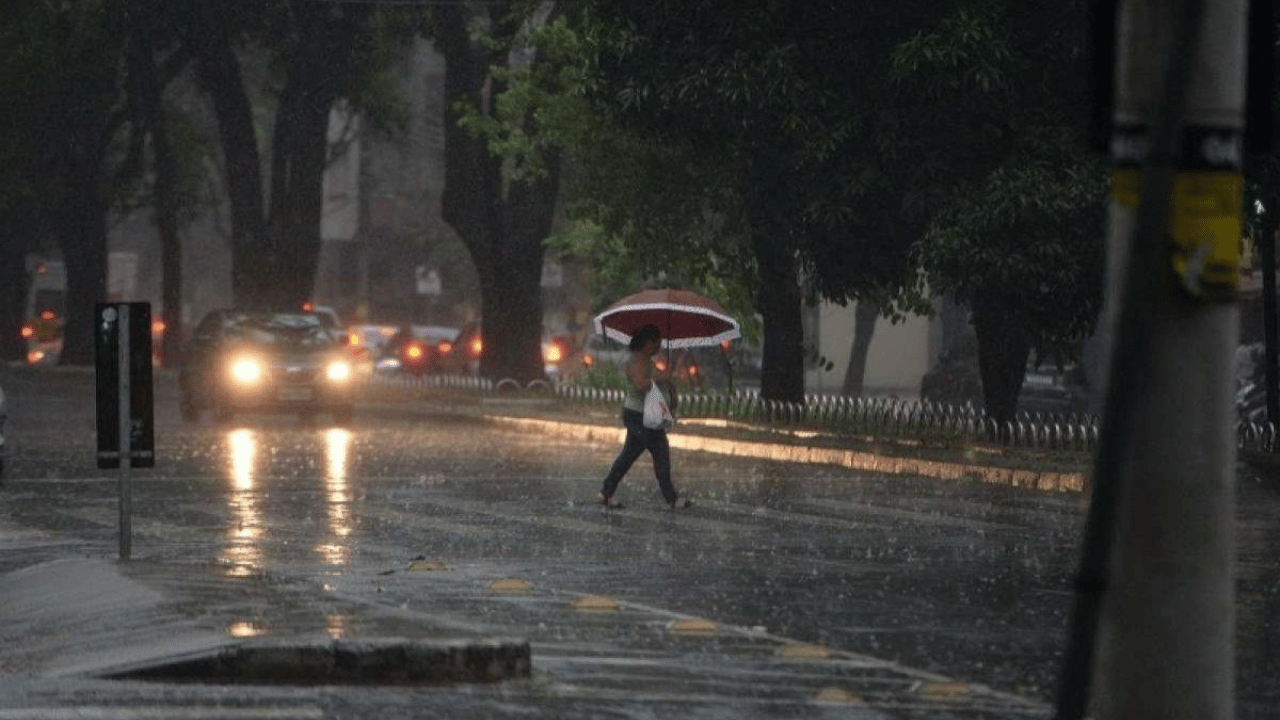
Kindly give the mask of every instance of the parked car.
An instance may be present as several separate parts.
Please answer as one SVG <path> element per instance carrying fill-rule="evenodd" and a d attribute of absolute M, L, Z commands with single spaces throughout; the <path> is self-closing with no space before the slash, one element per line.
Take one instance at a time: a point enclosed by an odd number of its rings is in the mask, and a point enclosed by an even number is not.
<path fill-rule="evenodd" d="M 1037 363 L 1033 360 L 1028 364 L 1017 406 L 1018 411 L 1051 415 L 1071 415 L 1085 412 L 1087 399 L 1083 371 L 1077 363 L 1058 364 L 1049 360 Z"/>
<path fill-rule="evenodd" d="M 1084 412 L 1087 399 L 1083 369 L 1076 363 L 1060 363 L 1050 360 L 1037 360 L 1033 353 L 1027 364 L 1022 388 L 1017 401 L 1018 412 L 1068 415 Z M 956 405 L 969 404 L 977 408 L 984 407 L 983 390 L 978 366 L 976 341 L 970 338 L 963 341 L 939 358 L 939 362 L 922 378 L 921 400 Z"/>
<path fill-rule="evenodd" d="M 183 420 L 198 421 L 201 411 L 209 408 L 216 419 L 225 421 L 238 413 L 296 413 L 303 418 L 322 412 L 328 412 L 337 423 L 349 422 L 353 413 L 352 386 L 354 379 L 352 361 L 342 344 L 334 339 L 316 314 L 299 312 L 273 313 L 226 309 L 211 312 L 198 323 L 179 371 L 180 404 Z"/>

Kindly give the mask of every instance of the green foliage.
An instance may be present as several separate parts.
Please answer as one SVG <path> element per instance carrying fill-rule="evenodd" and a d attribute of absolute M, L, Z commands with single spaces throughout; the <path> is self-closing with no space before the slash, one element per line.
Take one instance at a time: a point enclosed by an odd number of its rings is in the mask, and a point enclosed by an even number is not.
<path fill-rule="evenodd" d="M 893 78 L 904 121 L 897 148 L 923 160 L 901 172 L 902 182 L 913 187 L 906 203 L 927 213 L 928 224 L 916 253 L 929 290 L 950 294 L 973 311 L 1006 316 L 1017 340 L 1034 346 L 1042 357 L 1071 357 L 1080 340 L 1091 332 L 1101 304 L 1107 179 L 1104 166 L 1083 145 L 1085 11 L 1082 2 L 1012 4 L 984 2 L 959 5 L 954 12 L 896 47 L 892 55 Z M 927 110 L 946 102 L 946 115 Z"/>
<path fill-rule="evenodd" d="M 573 382 L 584 387 L 609 390 L 626 390 L 626 379 L 620 367 L 615 363 L 608 361 L 601 361 L 574 376 Z"/>
<path fill-rule="evenodd" d="M 568 224 L 547 242 L 554 255 L 588 260 L 599 307 L 645 284 L 687 287 L 716 297 L 738 316 L 752 318 L 753 260 L 741 241 L 746 229 L 726 161 L 711 162 L 690 147 L 661 143 L 609 120 L 607 110 L 589 99 L 588 91 L 600 81 L 591 72 L 596 53 L 589 29 L 576 28 L 564 17 L 547 23 L 523 22 L 517 35 L 505 40 L 489 34 L 483 41 L 506 52 L 524 47 L 523 61 L 489 69 L 497 88 L 490 111 L 464 103 L 458 105 L 463 128 L 486 139 L 490 153 L 503 159 L 504 176 L 508 182 L 540 177 L 546 172 L 546 156 L 552 151 L 569 151 L 565 193 Z"/>
<path fill-rule="evenodd" d="M 1006 315 L 1042 358 L 1072 359 L 1079 342 L 1092 332 L 1101 304 L 1105 257 L 1104 240 L 1107 181 L 1102 162 L 1058 157 L 1056 163 L 1045 159 L 1020 158 L 998 169 L 939 213 L 928 231 L 922 261 L 932 288 L 952 295 L 965 306 Z"/>

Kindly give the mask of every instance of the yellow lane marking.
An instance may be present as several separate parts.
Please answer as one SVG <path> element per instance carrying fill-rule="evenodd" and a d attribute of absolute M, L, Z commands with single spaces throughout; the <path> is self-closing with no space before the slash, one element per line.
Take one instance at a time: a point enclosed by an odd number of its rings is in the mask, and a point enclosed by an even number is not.
<path fill-rule="evenodd" d="M 521 594 L 530 592 L 533 588 L 533 584 L 527 580 L 520 578 L 500 578 L 492 581 L 488 584 L 489 590 L 496 593 L 505 594 Z"/>
<path fill-rule="evenodd" d="M 580 612 L 596 613 L 617 611 L 619 608 L 619 603 L 615 600 L 611 598 L 600 596 L 585 596 L 575 599 L 572 603 L 573 609 Z"/>
<path fill-rule="evenodd" d="M 815 695 L 814 700 L 820 703 L 843 704 L 862 704 L 862 697 L 856 693 L 843 688 L 832 686 L 821 688 Z"/>
<path fill-rule="evenodd" d="M 801 643 L 789 643 L 780 647 L 777 652 L 778 656 L 783 659 L 804 660 L 825 659 L 830 657 L 831 653 L 827 647 L 817 645 Z"/>
<path fill-rule="evenodd" d="M 692 618 L 673 621 L 668 627 L 671 632 L 688 635 L 708 635 L 713 634 L 717 631 L 718 627 L 717 623 L 707 620 Z"/>
<path fill-rule="evenodd" d="M 920 696 L 932 700 L 951 700 L 966 697 L 972 694 L 972 688 L 965 684 L 957 682 L 923 682 L 914 688 L 914 692 Z"/>

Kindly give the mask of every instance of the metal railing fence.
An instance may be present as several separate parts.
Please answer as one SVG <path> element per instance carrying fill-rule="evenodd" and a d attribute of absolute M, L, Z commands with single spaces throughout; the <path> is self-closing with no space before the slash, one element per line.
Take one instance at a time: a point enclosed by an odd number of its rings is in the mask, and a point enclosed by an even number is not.
<path fill-rule="evenodd" d="M 998 423 L 973 405 L 952 405 L 925 401 L 810 394 L 801 402 L 781 402 L 762 399 L 756 391 L 738 391 L 733 393 L 711 392 L 683 393 L 677 399 L 676 418 L 714 419 L 776 429 L 783 428 L 834 436 L 897 440 L 941 445 L 979 443 L 999 444 L 1010 447 L 1054 451 L 1091 453 L 1096 449 L 1100 432 L 1098 416 L 1083 414 L 1018 413 L 1012 422 Z M 532 393 L 557 399 L 566 404 L 586 407 L 617 408 L 624 401 L 621 389 L 591 387 L 577 384 L 536 381 L 524 386 L 511 379 L 497 381 L 473 376 L 449 375 L 369 375 L 370 383 L 399 386 L 408 390 L 449 389 L 490 396 L 513 392 Z M 1274 424 L 1242 421 L 1236 426 L 1239 449 L 1267 453 L 1280 451 L 1280 434 Z"/>

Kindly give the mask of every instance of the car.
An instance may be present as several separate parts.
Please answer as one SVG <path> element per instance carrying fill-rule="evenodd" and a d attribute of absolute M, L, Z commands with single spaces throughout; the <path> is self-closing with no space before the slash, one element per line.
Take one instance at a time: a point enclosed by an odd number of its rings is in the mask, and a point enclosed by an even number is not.
<path fill-rule="evenodd" d="M 1059 364 L 1052 361 L 1037 362 L 1033 359 L 1028 363 L 1017 405 L 1018 411 L 1048 415 L 1066 416 L 1084 414 L 1086 406 L 1087 395 L 1082 368 L 1076 363 Z"/>
<path fill-rule="evenodd" d="M 444 364 L 452 353 L 453 343 L 459 332 L 458 328 L 429 325 L 412 325 L 393 330 L 373 352 L 375 359 L 375 370 L 380 373 L 402 372 L 420 376 L 424 374 L 440 372 Z"/>
<path fill-rule="evenodd" d="M 1017 402 L 1018 412 L 1058 416 L 1066 416 L 1085 412 L 1087 395 L 1083 370 L 1077 363 L 1058 363 L 1050 359 L 1037 359 L 1033 353 L 1027 364 L 1022 387 Z M 978 368 L 976 339 L 967 338 L 942 355 L 936 365 L 922 377 L 921 400 L 952 405 L 969 405 L 976 408 L 984 407 L 983 389 Z"/>
<path fill-rule="evenodd" d="M 450 352 L 440 358 L 440 372 L 445 374 L 462 375 L 474 375 L 478 373 L 480 358 L 483 352 L 483 342 L 481 330 L 479 323 L 472 322 L 464 325 L 458 332 L 450 346 Z"/>
<path fill-rule="evenodd" d="M 480 324 L 472 322 L 465 325 L 458 331 L 452 343 L 439 342 L 438 366 L 441 373 L 455 375 L 478 375 L 480 359 L 484 350 L 483 336 Z M 572 337 L 564 334 L 542 339 L 541 346 L 544 372 L 548 378 L 554 380 L 567 376 L 566 368 L 571 368 L 580 354 L 575 349 Z"/>
<path fill-rule="evenodd" d="M 620 368 L 627 362 L 630 353 L 626 344 L 619 342 L 600 334 L 592 334 L 585 340 L 581 362 L 589 369 L 594 369 L 604 364 L 611 364 Z"/>
<path fill-rule="evenodd" d="M 335 340 L 316 314 L 301 312 L 264 312 L 233 309 L 212 310 L 197 325 L 179 371 L 180 407 L 184 421 L 198 421 L 203 410 L 210 410 L 216 420 L 225 421 L 240 413 L 295 413 L 304 419 L 326 411 L 339 423 L 349 422 L 353 414 L 353 361 L 343 344 Z"/>
<path fill-rule="evenodd" d="M 341 322 L 337 313 L 331 306 L 318 306 L 306 301 L 302 306 L 302 311 L 316 315 L 324 329 L 339 342 L 346 342 L 348 338 L 346 330 Z"/>
<path fill-rule="evenodd" d="M 350 326 L 347 330 L 347 338 L 346 342 L 347 350 L 356 361 L 356 366 L 363 372 L 370 372 L 378 361 L 389 338 L 397 332 L 397 327 L 392 325 L 364 324 Z"/>

